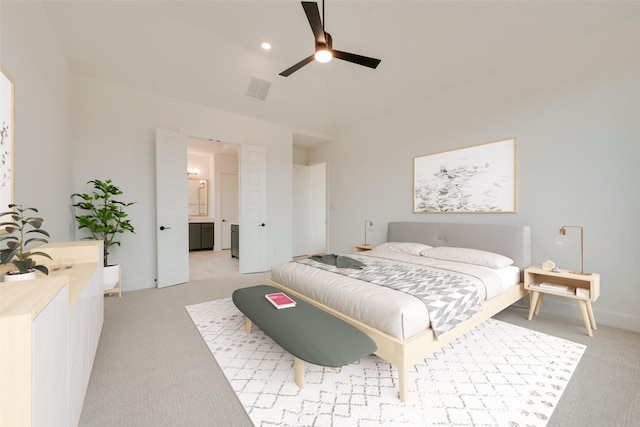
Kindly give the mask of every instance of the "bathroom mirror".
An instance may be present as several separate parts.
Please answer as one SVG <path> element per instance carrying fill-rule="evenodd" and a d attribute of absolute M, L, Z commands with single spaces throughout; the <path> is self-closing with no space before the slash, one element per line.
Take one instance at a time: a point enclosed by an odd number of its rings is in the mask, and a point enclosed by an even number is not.
<path fill-rule="evenodd" d="M 188 208 L 189 216 L 208 216 L 208 202 L 207 198 L 208 188 L 208 184 L 207 180 L 197 179 L 188 179 Z"/>

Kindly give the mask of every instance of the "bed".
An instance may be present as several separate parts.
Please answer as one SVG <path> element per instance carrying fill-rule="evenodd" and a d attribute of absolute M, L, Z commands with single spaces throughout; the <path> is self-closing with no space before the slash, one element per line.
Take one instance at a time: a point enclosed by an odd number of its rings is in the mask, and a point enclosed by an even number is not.
<path fill-rule="evenodd" d="M 387 241 L 369 252 L 362 252 L 338 258 L 366 265 L 360 272 L 358 268 L 341 268 L 309 260 L 301 260 L 273 266 L 268 282 L 354 325 L 374 340 L 377 345 L 376 355 L 398 368 L 399 398 L 404 401 L 408 398 L 408 375 L 412 366 L 482 322 L 525 296 L 521 274 L 530 264 L 530 230 L 528 226 L 413 222 L 392 222 L 388 224 Z M 458 321 L 453 327 L 448 319 L 442 327 L 442 321 L 433 314 L 433 307 L 427 304 L 423 295 L 400 292 L 396 289 L 404 280 L 420 282 L 423 278 L 411 279 L 415 272 L 424 270 L 437 276 L 443 285 L 450 279 L 453 286 L 476 289 L 477 306 L 466 300 L 464 316 L 456 314 Z M 369 270 L 381 273 L 396 266 L 412 270 L 390 287 L 372 283 L 384 281 L 371 278 Z"/>

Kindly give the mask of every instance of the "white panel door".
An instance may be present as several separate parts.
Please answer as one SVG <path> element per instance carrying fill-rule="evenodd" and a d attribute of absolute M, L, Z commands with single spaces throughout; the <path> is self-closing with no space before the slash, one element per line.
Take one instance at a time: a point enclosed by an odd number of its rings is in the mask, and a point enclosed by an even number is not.
<path fill-rule="evenodd" d="M 229 249 L 231 245 L 231 224 L 238 224 L 239 213 L 238 175 L 229 173 L 220 173 L 221 183 L 221 210 L 222 222 L 221 227 L 222 237 L 221 249 Z"/>
<path fill-rule="evenodd" d="M 240 273 L 265 272 L 269 267 L 267 260 L 267 236 L 266 199 L 266 148 L 262 146 L 241 145 L 240 156 L 240 219 L 239 248 L 240 252 L 239 267 Z"/>
<path fill-rule="evenodd" d="M 309 234 L 310 228 L 309 217 L 309 167 L 305 165 L 293 164 L 293 175 L 292 179 L 293 183 L 292 218 L 292 235 L 293 239 L 292 246 L 292 252 L 293 256 L 309 255 Z"/>
<path fill-rule="evenodd" d="M 188 282 L 189 278 L 188 230 L 188 217 L 187 160 L 187 135 L 161 129 L 156 129 L 156 231 L 157 253 L 157 288 Z"/>

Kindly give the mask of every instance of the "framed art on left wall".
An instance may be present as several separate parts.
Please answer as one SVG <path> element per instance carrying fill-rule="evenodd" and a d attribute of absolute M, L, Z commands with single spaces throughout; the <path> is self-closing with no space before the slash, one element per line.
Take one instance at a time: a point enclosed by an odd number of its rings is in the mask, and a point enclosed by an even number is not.
<path fill-rule="evenodd" d="M 0 65 L 0 127 L 0 211 L 6 210 L 8 205 L 13 203 L 14 184 L 13 171 L 14 136 L 15 132 L 14 107 L 14 82 L 12 78 L 2 65 Z"/>

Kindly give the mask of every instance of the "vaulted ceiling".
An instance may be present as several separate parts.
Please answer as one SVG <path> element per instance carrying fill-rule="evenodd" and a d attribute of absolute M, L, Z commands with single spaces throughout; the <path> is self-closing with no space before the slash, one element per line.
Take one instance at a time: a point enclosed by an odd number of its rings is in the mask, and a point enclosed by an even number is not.
<path fill-rule="evenodd" d="M 382 59 L 381 64 L 374 70 L 335 59 L 327 64 L 312 62 L 285 79 L 277 74 L 314 52 L 314 38 L 300 2 L 291 0 L 277 1 L 66 1 L 46 0 L 44 4 L 73 72 L 154 92 L 231 112 L 289 125 L 302 134 L 327 138 L 340 131 L 415 102 L 428 102 L 429 98 L 560 45 L 640 13 L 640 1 L 355 1 L 327 0 L 325 4 L 325 30 L 333 35 L 333 48 Z M 252 76 L 271 82 L 266 100 L 259 100 L 246 95 Z M 260 46 L 264 40 L 272 44 L 272 50 L 264 51 Z"/>

